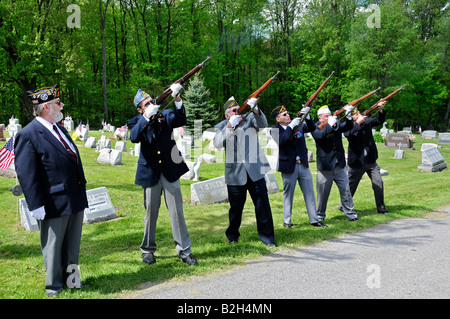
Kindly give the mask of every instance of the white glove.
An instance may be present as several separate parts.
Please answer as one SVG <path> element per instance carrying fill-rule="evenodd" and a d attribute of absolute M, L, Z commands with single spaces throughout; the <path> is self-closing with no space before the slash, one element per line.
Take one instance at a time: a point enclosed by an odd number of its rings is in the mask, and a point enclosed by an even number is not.
<path fill-rule="evenodd" d="M 234 128 L 235 126 L 239 124 L 241 117 L 241 115 L 234 115 L 230 117 L 229 121 L 230 125 Z"/>
<path fill-rule="evenodd" d="M 256 105 L 258 101 L 258 99 L 256 98 L 250 98 L 247 103 L 251 108 L 254 108 Z"/>
<path fill-rule="evenodd" d="M 292 129 L 293 129 L 300 124 L 300 120 L 301 122 L 300 118 L 294 118 L 289 124 L 288 126 Z"/>
<path fill-rule="evenodd" d="M 183 88 L 181 84 L 177 83 L 173 83 L 170 87 L 171 91 L 172 91 L 172 95 L 174 98 L 178 96 L 180 92 Z"/>
<path fill-rule="evenodd" d="M 302 114 L 308 114 L 306 118 L 307 119 L 309 120 L 311 118 L 309 114 L 309 112 L 311 108 L 309 107 L 303 107 L 300 112 Z"/>
<path fill-rule="evenodd" d="M 328 120 L 328 124 L 332 127 L 334 127 L 334 124 L 335 126 L 337 120 L 336 117 L 337 116 L 329 116 Z"/>
<path fill-rule="evenodd" d="M 345 115 L 346 116 L 348 116 L 354 108 L 354 106 L 348 105 L 347 104 L 344 108 L 346 112 Z"/>
<path fill-rule="evenodd" d="M 146 108 L 145 113 L 145 114 L 148 120 L 151 116 L 156 115 L 158 111 L 160 106 L 158 105 L 151 104 Z"/>
<path fill-rule="evenodd" d="M 32 211 L 30 211 L 31 215 L 37 220 L 43 220 L 46 214 L 44 206 L 41 207 Z"/>

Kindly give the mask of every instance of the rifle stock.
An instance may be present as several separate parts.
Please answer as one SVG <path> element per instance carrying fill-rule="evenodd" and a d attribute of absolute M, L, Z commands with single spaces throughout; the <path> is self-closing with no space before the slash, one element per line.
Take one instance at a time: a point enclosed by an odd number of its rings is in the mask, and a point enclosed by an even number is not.
<path fill-rule="evenodd" d="M 182 77 L 173 83 L 173 84 L 178 83 L 182 85 L 183 84 L 191 77 L 205 66 L 205 63 L 210 59 L 209 55 L 203 62 L 199 64 L 186 74 Z M 159 105 L 170 95 L 172 94 L 172 91 L 169 86 L 160 96 L 159 95 L 156 99 L 152 100 L 152 104 Z"/>
<path fill-rule="evenodd" d="M 365 95 L 360 98 L 353 101 L 347 104 L 347 105 L 340 109 L 336 111 L 335 112 L 332 116 L 337 116 L 344 112 L 345 111 L 345 107 L 349 105 L 352 106 L 354 106 L 358 104 L 367 98 L 374 94 L 382 88 L 380 86 L 379 88 Z M 319 129 L 323 129 L 328 123 L 324 122 L 326 123 L 322 123 L 319 125 Z"/>
<path fill-rule="evenodd" d="M 364 111 L 362 115 L 364 116 L 368 116 L 371 112 L 378 108 L 378 104 L 382 102 L 384 102 L 388 100 L 398 93 L 401 92 L 406 85 L 405 83 L 404 85 L 387 96 L 383 98 L 378 101 L 371 107 L 368 110 Z"/>

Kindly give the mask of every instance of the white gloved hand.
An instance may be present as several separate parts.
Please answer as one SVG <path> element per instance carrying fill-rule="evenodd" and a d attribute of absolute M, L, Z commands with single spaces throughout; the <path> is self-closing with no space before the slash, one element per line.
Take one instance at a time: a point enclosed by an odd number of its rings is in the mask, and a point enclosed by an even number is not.
<path fill-rule="evenodd" d="M 241 115 L 234 115 L 230 117 L 229 121 L 230 125 L 234 128 L 235 126 L 239 124 L 241 117 Z"/>
<path fill-rule="evenodd" d="M 256 98 L 250 98 L 247 103 L 251 108 L 254 108 L 256 105 L 258 101 L 258 99 Z"/>
<path fill-rule="evenodd" d="M 178 96 L 180 92 L 183 88 L 181 84 L 177 83 L 173 83 L 170 87 L 171 91 L 172 91 L 172 95 L 174 98 Z"/>
<path fill-rule="evenodd" d="M 300 124 L 300 120 L 301 122 L 300 118 L 294 118 L 289 124 L 288 126 L 292 129 L 293 129 Z"/>
<path fill-rule="evenodd" d="M 345 115 L 346 116 L 348 116 L 354 108 L 354 106 L 348 105 L 347 104 L 344 108 L 346 112 Z"/>
<path fill-rule="evenodd" d="M 336 116 L 329 116 L 328 120 L 328 124 L 332 127 L 334 127 L 336 123 L 337 119 L 336 120 Z"/>
<path fill-rule="evenodd" d="M 31 215 L 37 220 L 43 220 L 46 214 L 44 206 L 41 207 L 32 211 L 30 211 Z"/>
<path fill-rule="evenodd" d="M 156 115 L 158 111 L 160 106 L 158 105 L 151 104 L 146 108 L 145 113 L 145 114 L 148 120 L 151 116 Z"/>
<path fill-rule="evenodd" d="M 303 107 L 300 112 L 300 113 L 304 115 L 304 114 L 308 114 L 306 117 L 306 119 L 310 120 L 308 119 L 312 118 L 310 117 L 309 112 L 311 108 L 309 107 Z"/>

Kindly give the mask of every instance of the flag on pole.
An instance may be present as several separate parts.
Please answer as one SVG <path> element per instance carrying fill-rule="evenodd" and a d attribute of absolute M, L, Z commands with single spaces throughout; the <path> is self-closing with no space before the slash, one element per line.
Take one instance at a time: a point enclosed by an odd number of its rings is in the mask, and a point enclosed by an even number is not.
<path fill-rule="evenodd" d="M 9 168 L 10 165 L 14 159 L 14 151 L 13 138 L 10 138 L 8 142 L 5 145 L 0 151 L 0 167 L 1 169 L 5 169 Z"/>

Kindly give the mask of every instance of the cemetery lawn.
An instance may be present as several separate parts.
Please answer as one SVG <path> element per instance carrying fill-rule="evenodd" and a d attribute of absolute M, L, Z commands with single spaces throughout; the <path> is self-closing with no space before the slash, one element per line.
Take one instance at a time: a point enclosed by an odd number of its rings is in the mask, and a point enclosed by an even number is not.
<path fill-rule="evenodd" d="M 377 214 L 369 177 L 364 176 L 354 197 L 355 208 L 359 218 L 359 222 L 349 222 L 345 215 L 337 210 L 339 199 L 337 187 L 333 185 L 328 205 L 326 223 L 328 228 L 310 227 L 301 191 L 297 184 L 292 222 L 294 226 L 288 229 L 283 227 L 282 197 L 282 181 L 280 172 L 274 173 L 281 191 L 269 195 L 274 220 L 277 248 L 269 249 L 258 238 L 253 206 L 249 195 L 244 211 L 239 244 L 229 246 L 225 233 L 228 223 L 228 204 L 192 205 L 190 201 L 190 186 L 194 181 L 181 180 L 185 217 L 193 245 L 192 250 L 199 263 L 197 267 L 189 267 L 177 259 L 169 216 L 163 200 L 159 215 L 156 238 L 158 247 L 155 254 L 157 261 L 154 265 L 143 264 L 139 247 L 142 240 L 144 213 L 142 188 L 134 184 L 137 157 L 130 155 L 131 142 L 127 142 L 128 152 L 122 154 L 123 166 L 113 166 L 97 163 L 98 153 L 93 149 L 85 148 L 83 142 L 77 141 L 85 171 L 88 189 L 106 187 L 116 211 L 118 219 L 83 226 L 79 265 L 82 280 L 89 288 L 78 290 L 65 289 L 57 298 L 95 299 L 100 298 L 126 298 L 137 290 L 165 281 L 185 281 L 194 276 L 203 276 L 229 270 L 250 260 L 278 250 L 287 250 L 317 243 L 402 218 L 424 218 L 429 213 L 450 204 L 450 168 L 435 173 L 418 171 L 417 167 L 422 161 L 421 143 L 438 143 L 438 139 L 426 140 L 415 134 L 414 150 L 404 150 L 405 159 L 394 159 L 395 149 L 385 148 L 383 143 L 378 144 L 379 158 L 377 163 L 390 174 L 383 177 L 385 188 L 385 203 L 391 215 Z M 46 274 L 40 249 L 39 232 L 28 232 L 21 227 L 17 212 L 17 198 L 8 190 L 17 183 L 15 178 L 0 177 L 0 216 L 0 299 L 45 299 L 44 284 Z M 202 162 L 200 173 L 200 181 L 224 175 L 224 163 L 207 164 Z M 450 163 L 450 144 L 438 149 L 446 161 Z M 311 162 L 310 166 L 315 185 L 316 173 L 316 162 Z M 315 146 L 311 138 L 307 143 L 309 149 L 315 153 Z M 101 137 L 100 131 L 91 131 L 89 136 Z M 207 149 L 208 142 L 203 142 L 204 152 L 213 153 Z M 6 143 L 0 141 L 0 148 Z M 344 139 L 345 149 L 348 142 Z M 116 141 L 112 141 L 113 149 Z"/>

